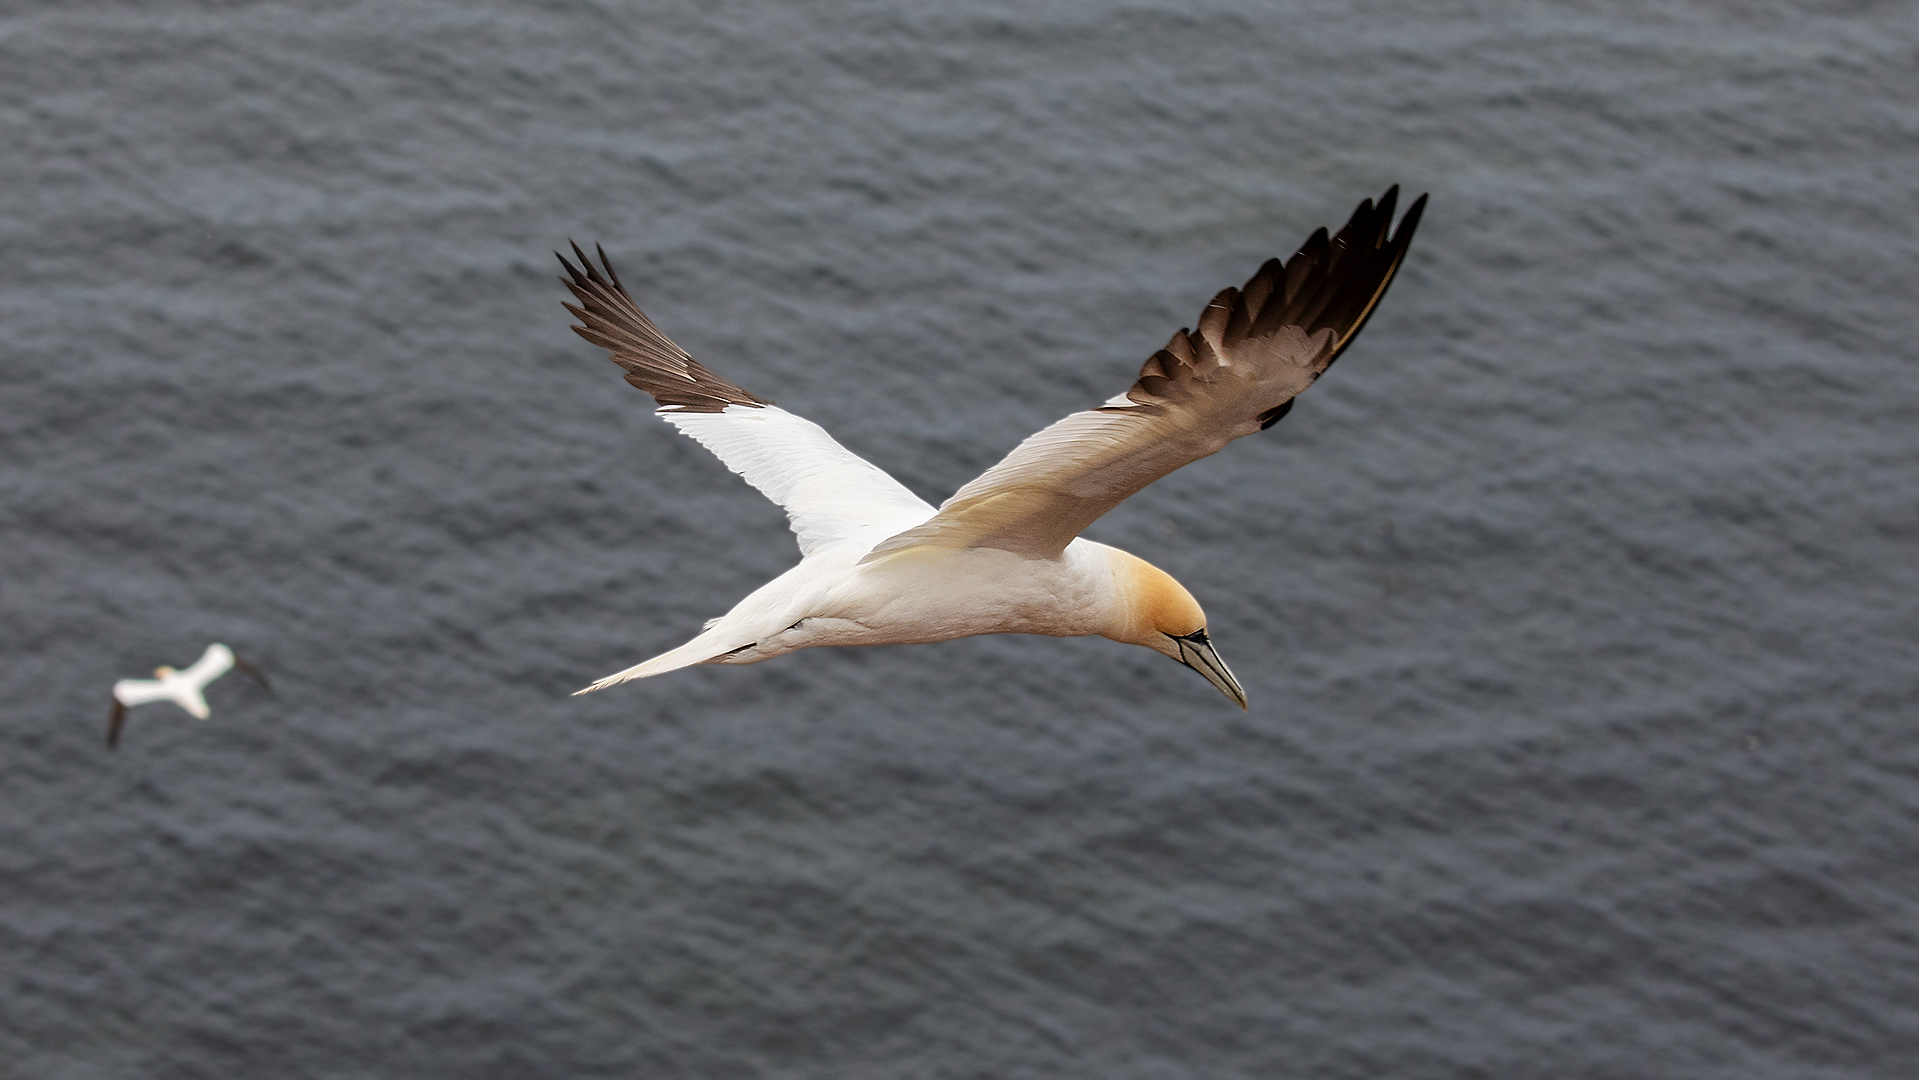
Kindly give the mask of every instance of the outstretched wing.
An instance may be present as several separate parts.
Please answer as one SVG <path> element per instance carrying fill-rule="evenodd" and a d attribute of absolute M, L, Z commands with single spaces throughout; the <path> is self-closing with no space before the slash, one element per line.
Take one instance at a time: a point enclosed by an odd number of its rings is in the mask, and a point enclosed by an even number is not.
<path fill-rule="evenodd" d="M 1421 195 L 1392 230 L 1396 185 L 1377 202 L 1365 199 L 1335 237 L 1319 229 L 1290 260 L 1268 260 L 1242 289 L 1226 288 L 1207 305 L 1194 331 L 1182 329 L 1146 363 L 1133 386 L 1098 409 L 1076 413 L 1037 433 L 944 502 L 937 515 L 882 542 L 867 558 L 918 546 L 958 548 L 994 547 L 1037 558 L 1055 557 L 1094 520 L 1157 478 L 1276 422 L 1356 336 L 1384 294 L 1402 261 L 1427 199 Z"/>
<path fill-rule="evenodd" d="M 876 526 L 897 530 L 926 520 L 935 510 L 887 474 L 841 446 L 824 429 L 716 376 L 673 343 L 643 314 L 623 287 L 601 249 L 598 268 L 574 245 L 579 267 L 560 256 L 569 277 L 562 279 L 579 303 L 564 305 L 583 325 L 572 328 L 584 339 L 608 349 L 629 383 L 651 394 L 660 405 L 658 414 L 714 453 L 725 465 L 786 510 L 803 555 Z"/>
<path fill-rule="evenodd" d="M 234 655 L 226 645 L 216 642 L 208 646 L 200 659 L 179 674 L 197 690 L 203 690 L 211 682 L 230 670 L 234 663 Z"/>
<path fill-rule="evenodd" d="M 163 683 L 157 680 L 145 680 L 123 679 L 116 682 L 113 688 L 113 698 L 124 706 L 136 706 L 160 700 L 173 700 L 173 692 Z"/>

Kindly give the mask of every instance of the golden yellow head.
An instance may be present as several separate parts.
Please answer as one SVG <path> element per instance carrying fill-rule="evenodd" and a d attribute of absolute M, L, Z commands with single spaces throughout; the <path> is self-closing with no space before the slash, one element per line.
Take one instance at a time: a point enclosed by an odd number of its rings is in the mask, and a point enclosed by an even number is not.
<path fill-rule="evenodd" d="M 1126 552 L 1108 548 L 1112 553 L 1114 581 L 1120 600 L 1113 627 L 1103 635 L 1108 638 L 1153 649 L 1195 669 L 1242 708 L 1248 707 L 1244 691 L 1217 655 L 1207 636 L 1205 613 L 1187 589 L 1164 571 Z"/>
<path fill-rule="evenodd" d="M 1114 580 L 1121 599 L 1121 622 L 1117 632 L 1105 635 L 1114 639 L 1156 648 L 1155 639 L 1184 636 L 1205 628 L 1206 620 L 1203 610 L 1187 589 L 1170 575 L 1142 559 L 1117 549 L 1112 549 Z"/>
<path fill-rule="evenodd" d="M 167 665 L 161 665 L 155 669 L 155 677 L 161 679 L 165 679 L 175 674 L 177 669 Z"/>

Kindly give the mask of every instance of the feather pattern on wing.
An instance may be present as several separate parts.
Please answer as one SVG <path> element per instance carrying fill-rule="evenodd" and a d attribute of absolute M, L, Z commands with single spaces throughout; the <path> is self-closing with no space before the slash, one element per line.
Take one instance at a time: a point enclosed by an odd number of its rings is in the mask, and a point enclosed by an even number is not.
<path fill-rule="evenodd" d="M 579 267 L 560 256 L 569 277 L 562 279 L 581 303 L 564 305 L 584 324 L 573 328 L 582 338 L 608 349 L 630 383 L 652 395 L 660 405 L 659 415 L 715 454 L 730 469 L 787 511 L 803 555 L 876 528 L 892 532 L 926 520 L 935 510 L 879 468 L 845 449 L 822 428 L 718 377 L 674 344 L 640 311 L 615 274 L 602 249 L 598 268 L 574 245 Z"/>
<path fill-rule="evenodd" d="M 1352 341 L 1383 296 L 1404 256 L 1427 199 L 1423 195 L 1410 206 L 1396 230 L 1392 228 L 1397 186 L 1378 201 L 1364 200 L 1336 237 L 1318 229 L 1289 261 L 1268 260 L 1241 289 L 1226 288 L 1207 305 L 1194 330 L 1182 329 L 1144 364 L 1133 386 L 1098 409 L 1075 413 L 1028 438 L 1007 457 L 955 493 L 932 519 L 885 540 L 866 557 L 870 560 L 912 547 L 997 547 L 1034 558 L 1054 558 L 1093 521 L 1149 483 L 1186 463 L 1217 452 L 1230 441 L 1273 425 Z"/>

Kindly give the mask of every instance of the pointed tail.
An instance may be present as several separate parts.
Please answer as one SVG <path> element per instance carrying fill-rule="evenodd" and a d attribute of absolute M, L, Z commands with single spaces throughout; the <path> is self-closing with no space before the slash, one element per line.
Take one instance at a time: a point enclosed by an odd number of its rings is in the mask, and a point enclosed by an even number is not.
<path fill-rule="evenodd" d="M 707 631 L 682 645 L 627 669 L 605 677 L 576 692 L 573 697 L 599 690 L 631 680 L 653 676 L 686 667 L 714 661 L 753 642 L 740 643 L 730 640 L 731 635 L 724 636 Z"/>

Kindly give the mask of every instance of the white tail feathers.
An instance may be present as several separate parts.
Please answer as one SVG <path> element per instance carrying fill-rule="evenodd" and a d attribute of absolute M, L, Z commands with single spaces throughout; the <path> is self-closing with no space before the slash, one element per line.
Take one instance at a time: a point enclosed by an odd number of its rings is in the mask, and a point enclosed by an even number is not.
<path fill-rule="evenodd" d="M 683 668 L 713 661 L 740 647 L 740 643 L 729 645 L 708 631 L 702 633 L 683 645 L 624 670 L 598 680 L 572 695 L 577 696 L 609 687 L 628 681 L 652 676 Z"/>

